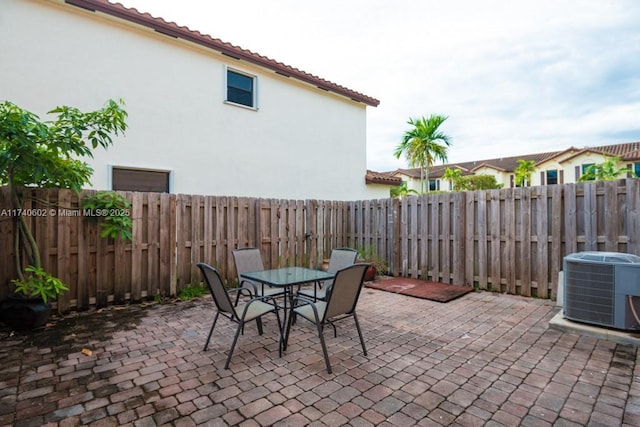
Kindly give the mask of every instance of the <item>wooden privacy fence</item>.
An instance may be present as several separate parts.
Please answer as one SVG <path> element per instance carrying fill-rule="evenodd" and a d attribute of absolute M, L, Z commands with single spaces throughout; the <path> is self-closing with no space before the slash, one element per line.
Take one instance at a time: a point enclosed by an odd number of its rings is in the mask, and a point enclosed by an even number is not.
<path fill-rule="evenodd" d="M 63 280 L 71 289 L 57 301 L 60 311 L 176 294 L 179 289 L 201 280 L 195 264 L 202 261 L 215 265 L 228 283 L 236 280 L 231 251 L 238 247 L 255 246 L 260 248 L 267 268 L 290 265 L 299 265 L 317 268 L 334 247 L 374 248 L 390 267 L 390 274 L 456 284 L 473 285 L 480 289 L 545 298 L 555 298 L 563 256 L 586 249 L 640 254 L 640 187 L 637 178 L 615 181 L 456 193 L 440 193 L 408 198 L 342 202 L 309 200 L 305 201 L 128 192 L 121 192 L 132 204 L 133 242 L 100 238 L 97 218 L 85 215 L 78 201 L 88 190 L 78 195 L 68 190 L 28 189 L 24 209 L 20 213 L 10 211 L 6 186 L 0 193 L 0 285 L 0 299 L 8 294 L 10 280 L 16 276 L 13 255 L 14 220 L 17 213 L 26 216 L 40 246 L 45 269 Z"/>

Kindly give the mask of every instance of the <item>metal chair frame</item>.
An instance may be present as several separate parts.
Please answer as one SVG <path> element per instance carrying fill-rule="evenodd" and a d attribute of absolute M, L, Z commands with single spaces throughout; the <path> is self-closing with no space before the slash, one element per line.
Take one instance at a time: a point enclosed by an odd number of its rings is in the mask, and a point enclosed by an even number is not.
<path fill-rule="evenodd" d="M 334 277 L 334 290 L 327 295 L 326 301 L 316 300 L 300 295 L 293 296 L 293 314 L 309 321 L 316 325 L 328 373 L 333 373 L 323 333 L 325 325 L 330 324 L 334 327 L 334 337 L 336 333 L 334 322 L 349 317 L 353 317 L 364 355 L 368 355 L 356 311 L 356 307 L 363 284 L 366 270 L 370 264 L 366 263 L 360 263 L 340 269 Z M 294 316 L 290 315 L 288 319 L 285 335 L 285 349 L 289 338 L 290 331 Z"/>
<path fill-rule="evenodd" d="M 238 340 L 240 334 L 244 329 L 245 323 L 256 319 L 256 322 L 259 334 L 263 335 L 263 328 L 261 319 L 263 315 L 272 312 L 276 314 L 280 341 L 282 337 L 282 324 L 280 319 L 278 306 L 275 301 L 268 303 L 267 300 L 273 300 L 273 296 L 264 296 L 252 298 L 239 306 L 237 298 L 235 304 L 231 303 L 230 293 L 236 293 L 249 292 L 249 290 L 241 287 L 228 289 L 224 287 L 221 277 L 217 270 L 213 267 L 205 263 L 197 263 L 210 290 L 212 297 L 217 309 L 216 314 L 204 347 L 205 352 L 207 349 L 218 319 L 221 314 L 229 320 L 238 324 L 238 325 L 225 365 L 225 369 L 229 368 L 231 358 Z"/>

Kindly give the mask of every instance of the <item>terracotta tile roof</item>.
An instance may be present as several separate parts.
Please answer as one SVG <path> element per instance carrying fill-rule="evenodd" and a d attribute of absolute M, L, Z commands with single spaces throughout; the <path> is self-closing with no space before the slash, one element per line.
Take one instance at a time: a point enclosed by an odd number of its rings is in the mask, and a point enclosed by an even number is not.
<path fill-rule="evenodd" d="M 418 168 L 414 168 L 412 169 L 396 169 L 398 170 L 392 172 L 388 172 L 389 174 L 393 174 L 395 176 L 402 174 L 400 175 L 405 175 L 414 178 L 419 179 L 421 175 L 420 169 Z"/>
<path fill-rule="evenodd" d="M 185 40 L 221 53 L 232 58 L 250 63 L 273 71 L 280 75 L 296 79 L 324 90 L 335 93 L 370 106 L 379 106 L 379 100 L 355 91 L 335 83 L 261 55 L 191 29 L 149 14 L 141 12 L 134 8 L 128 8 L 119 3 L 112 3 L 107 0 L 65 0 L 66 3 L 91 11 L 98 12 L 146 27 L 164 35 Z"/>
<path fill-rule="evenodd" d="M 621 156 L 621 160 L 628 161 L 633 161 L 640 160 L 640 148 L 633 150 L 626 153 Z"/>
<path fill-rule="evenodd" d="M 368 169 L 366 174 L 365 179 L 366 184 L 380 184 L 392 186 L 399 186 L 402 182 L 401 178 L 394 176 L 389 173 L 383 172 L 375 172 Z"/>
<path fill-rule="evenodd" d="M 492 168 L 504 172 L 513 171 L 517 165 L 517 161 L 521 159 L 528 160 L 532 160 L 537 163 L 555 153 L 540 153 L 534 154 L 502 158 L 463 162 L 440 165 L 434 165 L 429 168 L 429 178 L 439 178 L 443 176 L 447 168 L 457 168 L 461 169 L 463 175 L 473 174 L 475 170 L 485 167 Z M 416 179 L 420 179 L 420 168 L 412 169 L 399 169 L 391 173 L 402 174 Z"/>
<path fill-rule="evenodd" d="M 491 159 L 470 162 L 462 163 L 462 165 L 472 170 L 477 169 L 482 166 L 490 167 L 503 172 L 509 172 L 514 170 L 518 164 L 518 160 L 523 160 L 532 161 L 537 164 L 554 155 L 557 152 L 542 152 L 544 153 L 539 153 Z"/>
<path fill-rule="evenodd" d="M 618 156 L 624 161 L 640 161 L 640 142 L 632 142 L 630 143 L 616 144 L 581 148 L 571 147 L 565 150 L 552 152 L 547 152 L 516 156 L 457 163 L 441 165 L 435 165 L 429 168 L 429 178 L 441 178 L 447 168 L 452 168 L 457 167 L 463 170 L 463 176 L 466 171 L 473 171 L 483 167 L 489 167 L 504 172 L 510 172 L 514 171 L 518 164 L 518 160 L 530 160 L 537 164 L 551 159 L 559 155 L 574 151 L 574 157 L 583 153 L 590 152 L 601 154 L 604 153 L 609 156 Z M 395 175 L 402 174 L 416 179 L 420 179 L 420 168 L 413 169 L 398 169 L 390 173 Z"/>
<path fill-rule="evenodd" d="M 586 147 L 582 149 L 574 149 L 575 151 L 573 155 L 566 158 L 561 162 L 566 162 L 586 153 L 603 154 L 613 157 L 620 157 L 621 160 L 626 161 L 631 161 L 640 160 L 640 142 L 631 142 L 633 143 L 617 144 L 604 146 Z"/>
<path fill-rule="evenodd" d="M 636 160 L 640 159 L 640 142 L 633 142 L 629 143 L 608 145 L 593 147 L 586 147 L 595 152 L 601 153 L 605 153 L 610 156 L 617 156 L 624 160 Z"/>

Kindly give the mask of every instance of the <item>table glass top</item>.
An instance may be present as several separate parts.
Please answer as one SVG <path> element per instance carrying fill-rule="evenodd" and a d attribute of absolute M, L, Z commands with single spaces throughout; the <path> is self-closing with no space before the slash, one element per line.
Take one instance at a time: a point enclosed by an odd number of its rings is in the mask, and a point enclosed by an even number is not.
<path fill-rule="evenodd" d="M 334 274 L 319 270 L 310 269 L 301 267 L 287 267 L 283 268 L 253 272 L 243 273 L 241 277 L 273 286 L 285 286 L 301 284 L 332 279 Z"/>

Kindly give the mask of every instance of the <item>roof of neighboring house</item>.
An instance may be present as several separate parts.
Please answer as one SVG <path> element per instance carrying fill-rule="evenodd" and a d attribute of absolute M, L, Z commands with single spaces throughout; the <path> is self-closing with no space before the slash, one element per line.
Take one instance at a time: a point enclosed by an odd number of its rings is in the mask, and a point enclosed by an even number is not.
<path fill-rule="evenodd" d="M 577 150 L 569 157 L 562 160 L 564 162 L 571 160 L 583 154 L 590 153 L 603 155 L 613 157 L 620 157 L 620 160 L 625 161 L 632 161 L 640 159 L 640 143 L 635 143 L 619 144 L 610 146 L 588 147 Z"/>
<path fill-rule="evenodd" d="M 562 154 L 573 152 L 572 158 L 587 153 L 594 153 L 617 157 L 624 161 L 635 161 L 640 160 L 640 142 L 625 143 L 581 148 L 571 147 L 568 149 L 560 151 L 539 153 L 501 158 L 482 160 L 441 165 L 435 165 L 429 168 L 429 178 L 439 178 L 443 176 L 447 168 L 459 168 L 463 170 L 463 174 L 467 174 L 464 171 L 473 171 L 482 167 L 492 168 L 504 172 L 513 172 L 518 165 L 518 160 L 525 160 L 532 161 L 537 165 L 549 160 Z M 420 178 L 420 168 L 414 169 L 399 169 L 387 173 L 394 176 L 403 175 L 418 179 Z"/>
<path fill-rule="evenodd" d="M 472 172 L 476 173 L 476 171 L 477 171 L 484 168 L 493 169 L 499 172 L 506 172 L 506 170 L 496 165 L 491 163 L 483 162 L 472 169 Z"/>
<path fill-rule="evenodd" d="M 456 168 L 460 169 L 463 175 L 467 175 L 471 174 L 470 169 L 463 164 L 447 164 L 443 165 L 434 165 L 430 167 L 428 171 L 430 177 L 438 177 L 442 176 L 445 172 L 448 167 L 452 169 Z M 397 169 L 396 171 L 386 172 L 392 176 L 403 175 L 408 176 L 419 180 L 421 176 L 421 172 L 419 168 L 415 168 L 413 169 Z"/>
<path fill-rule="evenodd" d="M 402 182 L 400 177 L 393 176 L 387 173 L 375 172 L 368 169 L 366 174 L 365 179 L 366 184 L 379 184 L 393 186 L 399 186 Z"/>
<path fill-rule="evenodd" d="M 149 28 L 161 34 L 174 38 L 185 40 L 221 53 L 232 58 L 250 63 L 273 71 L 279 75 L 295 79 L 317 87 L 322 90 L 329 91 L 373 107 L 380 105 L 378 100 L 340 85 L 259 54 L 228 43 L 184 26 L 180 26 L 174 22 L 169 22 L 159 17 L 154 17 L 148 13 L 143 13 L 134 8 L 128 8 L 119 3 L 112 3 L 107 0 L 65 0 L 66 3 L 94 12 L 98 12 Z"/>
<path fill-rule="evenodd" d="M 474 170 L 484 167 L 495 169 L 501 171 L 512 171 L 517 165 L 518 160 L 522 159 L 527 160 L 532 160 L 537 163 L 554 153 L 540 153 L 528 155 L 503 158 L 473 161 L 440 165 L 434 165 L 429 168 L 429 178 L 438 178 L 442 177 L 448 168 L 457 168 L 461 169 L 463 175 L 467 175 L 472 174 Z M 413 169 L 398 169 L 389 173 L 395 176 L 400 175 L 405 175 L 416 179 L 420 179 L 420 168 Z"/>

